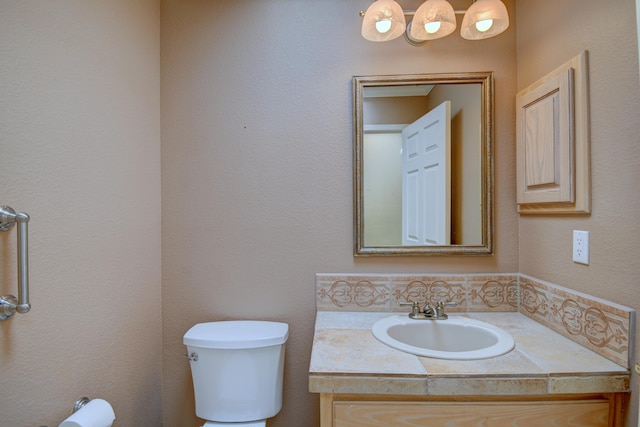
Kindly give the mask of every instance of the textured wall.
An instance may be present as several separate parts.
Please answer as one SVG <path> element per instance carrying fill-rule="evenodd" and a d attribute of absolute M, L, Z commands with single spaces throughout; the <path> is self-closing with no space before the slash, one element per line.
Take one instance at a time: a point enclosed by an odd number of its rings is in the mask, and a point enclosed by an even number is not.
<path fill-rule="evenodd" d="M 117 413 L 117 426 L 157 426 L 161 424 L 160 372 L 161 356 L 160 243 L 159 6 L 157 1 L 0 1 L 0 8 L 0 203 L 30 213 L 30 267 L 32 311 L 0 323 L 0 362 L 2 390 L 0 394 L 1 425 L 14 427 L 55 426 L 70 414 L 74 401 L 83 395 L 108 399 Z M 0 234 L 0 294 L 15 293 L 15 231 Z"/>
<path fill-rule="evenodd" d="M 518 89 L 522 89 L 584 50 L 589 51 L 591 134 L 592 214 L 585 216 L 522 216 L 519 222 L 520 244 L 520 272 L 616 302 L 640 309 L 640 288 L 637 284 L 640 267 L 638 260 L 640 194 L 637 188 L 640 178 L 640 123 L 637 118 L 640 102 L 640 80 L 638 76 L 638 57 L 634 0 L 618 0 L 614 2 L 588 2 L 588 7 L 580 0 L 555 1 L 545 0 L 535 2 L 517 1 L 518 41 Z M 572 263 L 572 233 L 574 229 L 590 231 L 590 266 Z M 634 397 L 627 426 L 637 425 L 638 399 Z M 638 375 L 633 375 L 634 396 L 639 392 Z M 636 331 L 636 355 L 640 354 L 639 339 Z"/>
<path fill-rule="evenodd" d="M 183 358 L 182 335 L 194 323 L 231 318 L 271 319 L 288 322 L 292 328 L 287 353 L 283 410 L 269 425 L 314 427 L 318 421 L 318 396 L 308 393 L 308 369 L 315 313 L 314 276 L 315 272 L 515 272 L 517 268 L 517 215 L 515 211 L 514 163 L 515 29 L 485 42 L 468 42 L 455 35 L 416 49 L 400 39 L 379 45 L 361 39 L 359 11 L 367 8 L 371 1 L 315 0 L 166 0 L 162 2 L 162 192 L 163 214 L 163 415 L 165 427 L 197 425 L 188 364 Z M 489 257 L 354 258 L 352 254 L 352 114 L 351 81 L 352 75 L 421 73 L 494 70 L 496 81 L 496 255 Z M 452 2 L 457 9 L 469 6 L 467 1 Z M 416 7 L 418 1 L 402 1 L 403 7 Z"/>

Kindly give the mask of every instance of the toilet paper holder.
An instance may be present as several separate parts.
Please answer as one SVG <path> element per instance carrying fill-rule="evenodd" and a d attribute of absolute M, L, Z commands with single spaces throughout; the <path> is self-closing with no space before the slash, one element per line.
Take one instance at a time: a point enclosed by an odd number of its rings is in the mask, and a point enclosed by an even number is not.
<path fill-rule="evenodd" d="M 85 396 L 86 397 L 82 397 L 75 402 L 73 409 L 73 413 L 77 412 L 79 410 L 92 400 L 91 399 Z M 47 426 L 39 426 L 42 427 L 49 427 Z"/>
<path fill-rule="evenodd" d="M 75 402 L 73 409 L 73 413 L 77 412 L 79 410 L 92 400 L 91 399 L 85 396 L 83 397 L 82 397 Z"/>
<path fill-rule="evenodd" d="M 75 402 L 73 413 L 61 422 L 57 427 L 88 427 L 93 426 L 112 427 L 116 417 L 112 405 L 107 401 L 100 398 L 91 399 L 87 397 L 82 397 Z"/>

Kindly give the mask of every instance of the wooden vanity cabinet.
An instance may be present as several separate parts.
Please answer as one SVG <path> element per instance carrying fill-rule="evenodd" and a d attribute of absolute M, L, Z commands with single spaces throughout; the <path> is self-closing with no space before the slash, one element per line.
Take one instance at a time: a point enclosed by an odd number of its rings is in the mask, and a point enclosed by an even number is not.
<path fill-rule="evenodd" d="M 436 397 L 376 395 L 320 394 L 321 427 L 488 427 L 623 427 L 622 407 L 624 393 L 605 394 L 537 396 L 458 396 Z"/>

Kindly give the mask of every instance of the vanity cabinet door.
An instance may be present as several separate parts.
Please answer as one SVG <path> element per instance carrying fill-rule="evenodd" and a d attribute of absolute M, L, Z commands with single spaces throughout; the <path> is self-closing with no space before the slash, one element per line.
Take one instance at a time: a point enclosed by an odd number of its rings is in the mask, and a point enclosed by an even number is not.
<path fill-rule="evenodd" d="M 609 425 L 610 415 L 610 402 L 605 399 L 590 400 L 514 402 L 387 402 L 333 401 L 333 427 L 425 427 L 548 427 L 605 427 Z"/>

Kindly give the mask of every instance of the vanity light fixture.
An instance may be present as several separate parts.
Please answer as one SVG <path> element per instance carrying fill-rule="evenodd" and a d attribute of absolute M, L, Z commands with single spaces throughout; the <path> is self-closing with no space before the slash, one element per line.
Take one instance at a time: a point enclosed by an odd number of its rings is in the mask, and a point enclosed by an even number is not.
<path fill-rule="evenodd" d="M 377 0 L 369 7 L 363 16 L 362 35 L 365 39 L 372 41 L 385 41 L 392 40 L 400 36 L 405 32 L 406 24 L 404 12 L 399 4 L 393 0 Z"/>
<path fill-rule="evenodd" d="M 362 35 L 365 39 L 378 42 L 392 40 L 404 34 L 408 42 L 414 45 L 420 45 L 427 41 L 445 37 L 456 30 L 456 14 L 464 14 L 460 33 L 463 38 L 470 40 L 479 40 L 497 36 L 506 30 L 509 25 L 509 18 L 507 10 L 501 0 L 477 0 L 465 11 L 456 11 L 447 0 L 427 0 L 414 11 L 402 9 L 400 5 L 394 0 L 376 0 L 366 11 L 359 14 L 364 17 L 362 27 Z M 405 16 L 412 16 L 411 21 L 407 25 Z"/>

